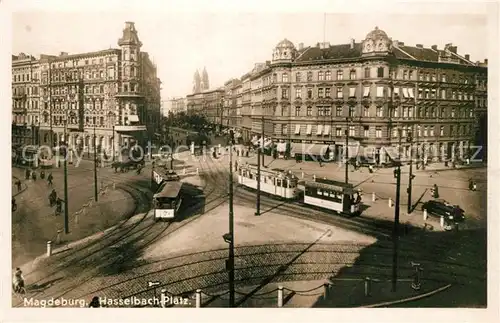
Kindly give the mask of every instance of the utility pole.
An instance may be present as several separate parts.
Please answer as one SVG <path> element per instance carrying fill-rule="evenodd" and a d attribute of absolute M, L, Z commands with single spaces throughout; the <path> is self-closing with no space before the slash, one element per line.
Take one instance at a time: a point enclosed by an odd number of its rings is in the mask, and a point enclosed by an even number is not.
<path fill-rule="evenodd" d="M 233 130 L 230 130 L 230 146 L 229 144 L 230 151 L 229 174 L 229 233 L 231 238 L 229 245 L 229 297 L 230 307 L 235 307 L 235 299 L 234 276 L 234 224 L 233 201 L 233 179 L 232 160 L 233 150 L 234 134 Z"/>
<path fill-rule="evenodd" d="M 94 183 L 95 181 L 94 190 L 95 200 L 97 203 L 98 199 L 98 191 L 97 172 L 97 159 L 96 140 L 96 130 L 95 123 L 94 121 L 93 130 L 93 143 L 94 163 Z"/>
<path fill-rule="evenodd" d="M 407 142 L 411 143 L 410 144 L 410 155 L 409 172 L 408 189 L 407 187 L 408 199 L 408 204 L 407 211 L 409 215 L 412 211 L 412 184 L 413 176 L 412 171 L 413 171 L 412 167 L 413 163 L 413 141 L 412 143 L 413 137 L 413 127 L 412 125 L 411 131 L 408 135 Z"/>
<path fill-rule="evenodd" d="M 399 225 L 400 205 L 400 201 L 401 167 L 401 150 L 400 152 L 401 144 L 401 128 L 398 129 L 399 137 L 398 156 L 398 160 L 397 167 L 395 171 L 396 183 L 396 191 L 395 212 L 395 216 L 393 234 L 393 257 L 392 280 L 392 291 L 394 292 L 396 291 L 397 279 L 398 252 L 399 238 Z"/>
<path fill-rule="evenodd" d="M 69 205 L 68 194 L 68 184 L 67 177 L 68 179 L 67 167 L 68 145 L 66 141 L 67 117 L 66 116 L 66 118 L 64 128 L 64 139 L 65 143 L 64 152 L 64 228 L 65 234 L 69 234 L 69 208 L 68 203 Z"/>
<path fill-rule="evenodd" d="M 260 158 L 261 151 L 259 146 L 257 149 L 257 194 L 256 209 L 255 216 L 260 216 L 260 199 L 261 191 L 260 193 L 261 185 L 261 174 L 260 170 L 261 166 L 261 156 Z M 262 148 L 263 146 L 263 137 L 262 139 Z"/>
<path fill-rule="evenodd" d="M 345 134 L 346 138 L 345 157 L 345 182 L 347 185 L 349 181 L 348 176 L 348 170 L 349 156 L 348 152 L 349 152 L 348 146 L 349 142 L 349 119 L 347 116 L 346 121 L 346 127 Z"/>
<path fill-rule="evenodd" d="M 262 149 L 261 153 L 262 159 L 262 165 L 263 167 L 265 163 L 264 148 L 264 116 L 262 116 L 261 119 L 261 132 L 262 144 L 261 149 Z"/>

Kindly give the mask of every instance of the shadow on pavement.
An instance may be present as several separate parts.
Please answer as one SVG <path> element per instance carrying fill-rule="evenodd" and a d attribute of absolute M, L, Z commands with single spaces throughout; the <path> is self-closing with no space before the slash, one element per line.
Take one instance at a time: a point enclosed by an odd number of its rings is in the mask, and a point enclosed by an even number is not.
<path fill-rule="evenodd" d="M 408 304 L 409 307 L 486 307 L 487 303 L 486 261 L 487 247 L 486 229 L 464 231 L 436 232 L 414 229 L 407 235 L 401 235 L 400 240 L 397 273 L 398 279 L 396 293 L 391 290 L 393 251 L 393 243 L 389 240 L 381 240 L 363 249 L 354 264 L 342 267 L 335 275 L 330 277 L 331 284 L 326 296 L 320 296 L 313 307 L 342 307 L 365 306 L 377 303 L 412 297 L 451 284 L 452 288 L 422 301 L 414 301 Z M 421 285 L 420 290 L 413 290 L 411 284 L 415 277 L 415 269 L 411 262 L 420 264 L 423 270 L 420 277 Z M 364 278 L 371 277 L 371 295 L 366 296 Z M 398 307 L 406 307 L 403 303 Z"/>

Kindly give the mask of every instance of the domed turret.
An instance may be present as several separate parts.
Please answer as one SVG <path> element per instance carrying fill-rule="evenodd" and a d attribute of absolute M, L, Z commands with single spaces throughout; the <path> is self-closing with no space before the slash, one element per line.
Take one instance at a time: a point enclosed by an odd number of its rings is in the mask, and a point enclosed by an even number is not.
<path fill-rule="evenodd" d="M 390 39 L 386 33 L 382 30 L 375 26 L 375 29 L 368 33 L 364 41 L 362 46 L 363 54 L 368 53 L 372 53 L 389 52 L 392 47 L 392 43 Z"/>
<path fill-rule="evenodd" d="M 273 51 L 273 61 L 290 61 L 296 58 L 297 54 L 297 50 L 292 42 L 285 38 L 285 39 L 279 42 L 276 46 Z"/>

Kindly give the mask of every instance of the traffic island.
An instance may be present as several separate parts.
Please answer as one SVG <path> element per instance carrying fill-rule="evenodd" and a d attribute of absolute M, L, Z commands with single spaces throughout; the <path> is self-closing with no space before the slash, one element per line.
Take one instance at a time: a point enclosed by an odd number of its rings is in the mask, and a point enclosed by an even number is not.
<path fill-rule="evenodd" d="M 70 209 L 69 219 L 68 223 L 69 227 L 69 234 L 64 234 L 64 214 L 57 215 L 51 214 L 39 214 L 34 216 L 39 218 L 36 222 L 39 229 L 38 234 L 30 237 L 29 241 L 20 239 L 26 235 L 22 232 L 24 227 L 20 227 L 13 235 L 21 240 L 13 244 L 13 265 L 16 266 L 28 262 L 34 258 L 41 255 L 41 258 L 45 258 L 47 254 L 47 242 L 51 240 L 51 258 L 56 258 L 57 253 L 69 243 L 103 231 L 109 227 L 128 217 L 132 216 L 136 209 L 136 204 L 134 199 L 129 193 L 119 189 L 108 189 L 105 194 L 100 193 L 98 202 L 90 202 L 88 196 L 85 203 L 82 201 L 76 201 Z M 29 210 L 25 210 L 21 208 L 15 218 L 27 218 Z M 49 258 L 42 261 L 39 256 L 37 262 L 50 262 Z M 78 202 L 78 206 L 74 205 Z"/>

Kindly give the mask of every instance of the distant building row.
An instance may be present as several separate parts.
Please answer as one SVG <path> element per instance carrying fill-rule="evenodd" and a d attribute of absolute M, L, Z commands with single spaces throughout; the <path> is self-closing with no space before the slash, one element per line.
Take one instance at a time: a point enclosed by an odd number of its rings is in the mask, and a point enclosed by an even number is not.
<path fill-rule="evenodd" d="M 275 47 L 271 61 L 255 64 L 254 69 L 238 79 L 229 81 L 219 89 L 187 95 L 187 109 L 189 113 L 203 113 L 215 124 L 239 129 L 245 140 L 250 140 L 261 133 L 263 126 L 265 135 L 276 143 L 281 142 L 297 143 L 301 142 L 335 146 L 338 151 L 345 143 L 346 134 L 350 136 L 350 141 L 363 146 L 377 147 L 375 153 L 382 162 L 387 158 L 383 147 L 397 145 L 401 132 L 405 156 L 409 154 L 409 144 L 406 140 L 410 131 L 425 155 L 432 151 L 450 157 L 461 148 L 466 152 L 468 147 L 475 144 L 486 145 L 487 103 L 487 62 L 471 62 L 469 55 L 459 55 L 455 46 L 448 44 L 441 50 L 435 45 L 427 49 L 423 45 L 409 46 L 399 41 L 391 40 L 384 31 L 374 28 L 360 44 L 352 40 L 349 44 L 334 45 L 319 43 L 315 46 L 305 47 L 300 43 L 297 49 L 293 43 L 285 39 Z"/>

